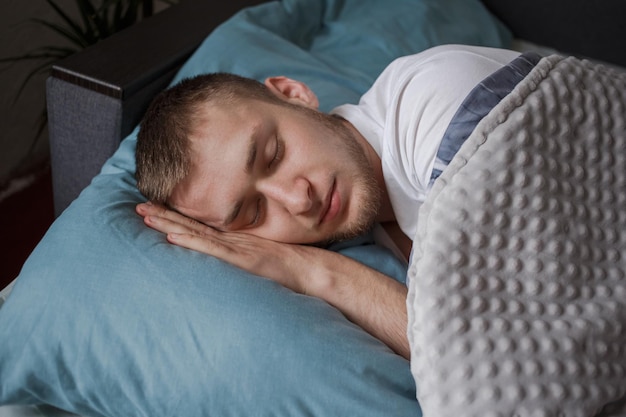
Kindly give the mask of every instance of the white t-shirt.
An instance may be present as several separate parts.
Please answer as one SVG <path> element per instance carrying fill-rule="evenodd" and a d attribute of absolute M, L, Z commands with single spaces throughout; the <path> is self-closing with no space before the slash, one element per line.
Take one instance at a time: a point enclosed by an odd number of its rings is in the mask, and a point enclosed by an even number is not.
<path fill-rule="evenodd" d="M 432 169 L 440 143 L 449 123 L 466 96 L 479 82 L 517 57 L 519 52 L 492 48 L 456 45 L 446 45 L 432 48 L 417 54 L 396 59 L 383 72 L 357 105 L 348 104 L 337 107 L 333 112 L 351 122 L 372 146 L 381 158 L 385 182 L 399 226 L 408 237 L 414 239 L 419 208 L 423 202 L 428 191 Z"/>

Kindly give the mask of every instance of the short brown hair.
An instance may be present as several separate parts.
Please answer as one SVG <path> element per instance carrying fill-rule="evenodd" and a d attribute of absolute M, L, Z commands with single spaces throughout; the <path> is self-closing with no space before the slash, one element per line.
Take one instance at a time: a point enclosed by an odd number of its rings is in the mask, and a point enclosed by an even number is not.
<path fill-rule="evenodd" d="M 157 95 L 150 105 L 143 118 L 137 138 L 136 155 L 136 173 L 137 187 L 146 198 L 154 203 L 167 205 L 174 188 L 189 174 L 191 161 L 189 138 L 194 128 L 202 104 L 216 101 L 227 105 L 239 99 L 249 98 L 278 104 L 283 103 L 261 83 L 255 80 L 227 73 L 212 73 L 185 79 Z"/>

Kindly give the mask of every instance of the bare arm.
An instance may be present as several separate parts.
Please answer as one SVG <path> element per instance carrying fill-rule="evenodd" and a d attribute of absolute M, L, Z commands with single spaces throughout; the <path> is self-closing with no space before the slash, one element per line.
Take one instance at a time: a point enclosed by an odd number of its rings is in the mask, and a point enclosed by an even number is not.
<path fill-rule="evenodd" d="M 309 279 L 306 293 L 320 298 L 339 309 L 349 319 L 354 322 L 386 344 L 403 357 L 409 359 L 409 347 L 406 333 L 407 325 L 406 299 L 407 293 L 406 286 L 360 263 L 336 253 L 324 250 L 324 255 L 314 254 L 315 259 L 318 263 L 312 262 L 308 265 L 318 265 L 310 268 L 311 275 Z"/>
<path fill-rule="evenodd" d="M 181 215 L 158 206 L 140 204 L 137 209 L 147 225 L 166 234 L 171 243 L 217 257 L 255 274 L 267 277 L 297 292 L 321 298 L 341 311 L 346 317 L 383 342 L 399 354 L 408 359 L 409 351 L 407 336 L 406 287 L 393 279 L 349 258 L 334 252 L 314 247 L 279 243 L 243 233 L 223 233 L 194 221 Z"/>

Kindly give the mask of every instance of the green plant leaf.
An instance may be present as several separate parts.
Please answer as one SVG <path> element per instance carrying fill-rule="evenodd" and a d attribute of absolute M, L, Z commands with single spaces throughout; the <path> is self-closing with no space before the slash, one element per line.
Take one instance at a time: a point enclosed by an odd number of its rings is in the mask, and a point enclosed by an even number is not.
<path fill-rule="evenodd" d="M 119 2 L 118 5 L 119 6 L 118 13 L 118 19 L 115 23 L 116 30 L 121 30 L 126 28 L 130 26 L 140 20 L 138 10 L 139 10 L 140 2 L 136 0 L 128 0 L 124 6 L 124 2 Z"/>
<path fill-rule="evenodd" d="M 112 26 L 118 29 L 121 25 L 122 18 L 124 11 L 122 2 L 117 1 L 115 5 L 113 15 L 112 22 Z"/>
<path fill-rule="evenodd" d="M 80 14 L 83 24 L 85 37 L 89 37 L 89 45 L 93 44 L 97 42 L 99 38 L 99 32 L 97 27 L 94 23 L 93 15 L 95 15 L 95 11 L 90 3 L 86 2 L 76 1 L 76 4 L 79 10 Z"/>
<path fill-rule="evenodd" d="M 103 39 L 108 36 L 110 33 L 106 19 L 106 11 L 104 14 L 101 8 L 97 10 L 89 0 L 76 0 L 77 5 L 85 22 L 86 27 L 90 33 L 92 40 L 90 44 L 94 44 L 99 40 Z"/>
<path fill-rule="evenodd" d="M 78 51 L 77 49 L 58 47 L 49 46 L 47 47 L 42 47 L 23 55 L 0 58 L 0 63 L 17 62 L 22 61 L 37 60 L 47 58 L 52 58 L 61 59 L 66 57 Z"/>
<path fill-rule="evenodd" d="M 87 47 L 141 20 L 139 9 L 144 7 L 144 2 L 149 2 L 148 6 L 154 4 L 154 0 L 74 0 L 79 13 L 78 17 L 74 18 L 63 10 L 70 2 L 57 0 L 45 0 L 60 18 L 60 23 L 57 18 L 52 21 L 34 18 L 30 20 L 56 33 L 70 42 L 71 46 L 64 46 L 50 45 L 36 48 L 23 55 L 0 58 L 0 64 L 9 64 L 22 61 L 36 63 L 36 67 L 29 70 L 19 87 L 14 102 L 20 97 L 24 89 L 36 75 L 50 70 L 54 63 Z M 37 133 L 31 142 L 28 154 L 34 152 L 47 123 L 47 113 L 44 105 L 41 115 Z M 177 4 L 179 0 L 159 0 L 169 5 Z M 142 16 L 146 17 L 145 9 Z M 152 8 L 146 7 L 147 11 Z"/>
<path fill-rule="evenodd" d="M 30 70 L 25 78 L 21 83 L 17 91 L 13 100 L 14 104 L 22 93 L 26 86 L 33 77 L 38 74 L 49 70 L 52 64 L 59 59 L 56 57 L 49 57 L 45 62 Z"/>
<path fill-rule="evenodd" d="M 50 27 L 55 27 L 62 30 L 58 33 L 66 34 L 73 33 L 74 35 L 68 38 L 74 40 L 80 39 L 82 47 L 84 47 L 92 43 L 85 31 L 81 26 L 74 21 L 64 12 L 60 6 L 56 4 L 53 0 L 46 0 L 47 2 L 63 20 L 67 24 L 68 28 L 62 28 L 62 26 L 48 22 L 43 25 Z M 45 22 L 40 19 L 36 20 L 40 22 Z"/>
<path fill-rule="evenodd" d="M 33 18 L 32 21 L 53 31 L 60 35 L 64 38 L 68 40 L 80 48 L 83 48 L 89 45 L 88 40 L 85 38 L 83 33 L 77 33 L 72 30 L 55 23 L 36 18 Z"/>

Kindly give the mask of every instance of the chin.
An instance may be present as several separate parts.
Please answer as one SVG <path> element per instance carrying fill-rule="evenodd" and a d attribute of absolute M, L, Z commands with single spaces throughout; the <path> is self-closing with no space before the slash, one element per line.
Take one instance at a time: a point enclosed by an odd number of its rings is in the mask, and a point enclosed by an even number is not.
<path fill-rule="evenodd" d="M 338 231 L 336 232 L 326 240 L 316 243 L 315 246 L 329 246 L 329 245 L 346 241 L 359 237 L 370 231 L 373 227 L 374 221 L 370 221 L 366 222 L 356 223 L 351 225 L 343 231 Z"/>

